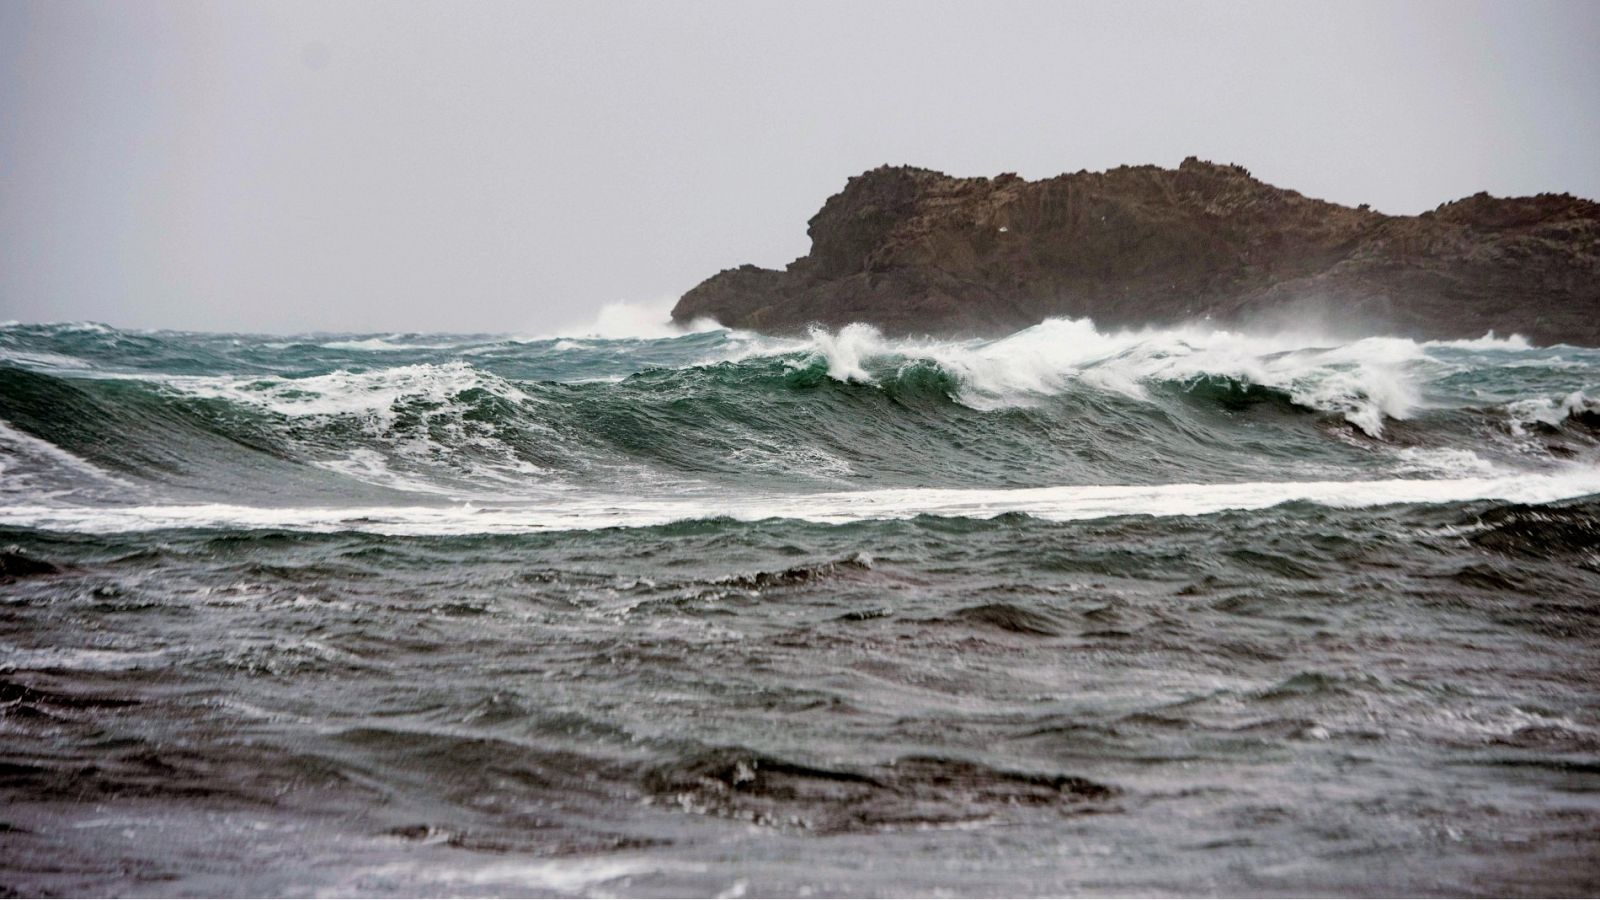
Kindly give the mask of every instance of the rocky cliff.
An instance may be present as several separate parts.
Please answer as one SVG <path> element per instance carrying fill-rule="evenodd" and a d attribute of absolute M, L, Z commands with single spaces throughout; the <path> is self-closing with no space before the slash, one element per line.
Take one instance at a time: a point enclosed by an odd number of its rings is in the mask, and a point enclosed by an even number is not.
<path fill-rule="evenodd" d="M 1447 338 L 1518 332 L 1538 343 L 1600 344 L 1600 204 L 1564 194 L 1502 199 L 1479 194 L 1416 216 L 1393 216 L 1316 200 L 1257 181 L 1246 169 L 1190 159 L 1175 170 L 1146 166 L 1070 174 L 1033 182 L 1018 177 L 958 178 L 914 167 L 882 167 L 855 177 L 810 220 L 811 252 L 778 271 L 748 265 L 718 273 L 682 296 L 672 314 L 680 323 L 707 316 L 729 326 L 776 333 L 866 321 L 892 334 L 992 334 L 1010 332 L 1052 316 L 1090 317 L 1103 326 L 1131 326 L 1208 318 L 1225 323 L 1307 321 L 1337 330 Z"/>

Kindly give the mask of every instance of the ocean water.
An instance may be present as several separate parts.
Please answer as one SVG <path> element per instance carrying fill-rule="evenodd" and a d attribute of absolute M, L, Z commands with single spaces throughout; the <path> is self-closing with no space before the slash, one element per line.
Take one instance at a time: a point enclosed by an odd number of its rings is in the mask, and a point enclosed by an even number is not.
<path fill-rule="evenodd" d="M 276 336 L 121 331 L 93 324 L 0 326 L 0 893 L 174 895 L 1596 894 L 1600 879 L 1600 350 L 1493 337 L 1445 344 L 1181 328 L 1107 334 L 1086 321 L 1055 320 L 997 341 L 888 340 L 861 325 L 789 340 L 714 329 L 636 339 L 423 334 Z"/>

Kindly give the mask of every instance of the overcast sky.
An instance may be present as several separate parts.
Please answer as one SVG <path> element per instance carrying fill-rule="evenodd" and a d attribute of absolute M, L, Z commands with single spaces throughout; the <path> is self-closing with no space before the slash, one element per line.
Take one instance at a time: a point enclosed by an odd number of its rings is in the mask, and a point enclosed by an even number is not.
<path fill-rule="evenodd" d="M 721 268 L 748 262 L 777 267 L 806 251 L 805 220 L 853 174 L 882 163 L 913 163 L 965 176 L 1014 171 L 1031 178 L 1129 163 L 1175 165 L 1187 155 L 1242 164 L 1268 182 L 1339 202 L 1410 214 L 1483 189 L 1500 196 L 1560 190 L 1600 197 L 1600 3 L 1434 3 L 750 3 L 0 2 L 0 320 L 98 320 L 120 326 L 242 330 L 425 330 L 543 332 L 590 319 L 603 303 L 673 297 Z"/>

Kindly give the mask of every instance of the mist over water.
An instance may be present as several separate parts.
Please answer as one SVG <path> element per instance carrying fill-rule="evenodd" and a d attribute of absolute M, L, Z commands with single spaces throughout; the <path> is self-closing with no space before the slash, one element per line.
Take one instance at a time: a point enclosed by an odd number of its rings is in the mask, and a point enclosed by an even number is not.
<path fill-rule="evenodd" d="M 1447 343 L 1183 327 L 1109 333 L 1084 320 L 1052 320 L 999 340 L 889 339 L 862 325 L 782 339 L 705 326 L 674 332 L 654 309 L 619 305 L 563 335 L 328 334 L 293 336 L 124 331 L 87 323 L 0 326 L 0 766 L 0 885 L 22 893 L 531 894 L 1591 893 L 1600 888 L 1600 687 L 1600 349 L 1533 346 L 1515 335 Z"/>

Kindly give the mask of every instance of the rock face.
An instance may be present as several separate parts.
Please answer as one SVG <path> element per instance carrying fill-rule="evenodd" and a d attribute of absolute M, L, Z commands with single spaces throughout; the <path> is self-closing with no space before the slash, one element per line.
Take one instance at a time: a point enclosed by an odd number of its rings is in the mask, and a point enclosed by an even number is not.
<path fill-rule="evenodd" d="M 1072 174 L 1031 182 L 1010 174 L 989 178 L 957 178 L 915 167 L 882 167 L 852 178 L 809 222 L 812 251 L 779 271 L 746 265 L 717 274 L 683 295 L 672 313 L 677 322 L 710 316 L 726 326 L 778 333 L 866 321 L 891 334 L 991 335 L 1013 331 L 1052 316 L 1091 317 L 1101 326 L 1133 326 L 1209 318 L 1228 324 L 1308 324 L 1349 333 L 1391 333 L 1430 338 L 1471 338 L 1489 331 L 1521 334 L 1536 342 L 1600 346 L 1600 204 L 1564 194 L 1502 199 L 1479 194 L 1415 216 L 1392 216 L 1316 200 L 1257 181 L 1245 169 L 1189 159 L 1174 170 L 1148 166 Z"/>

